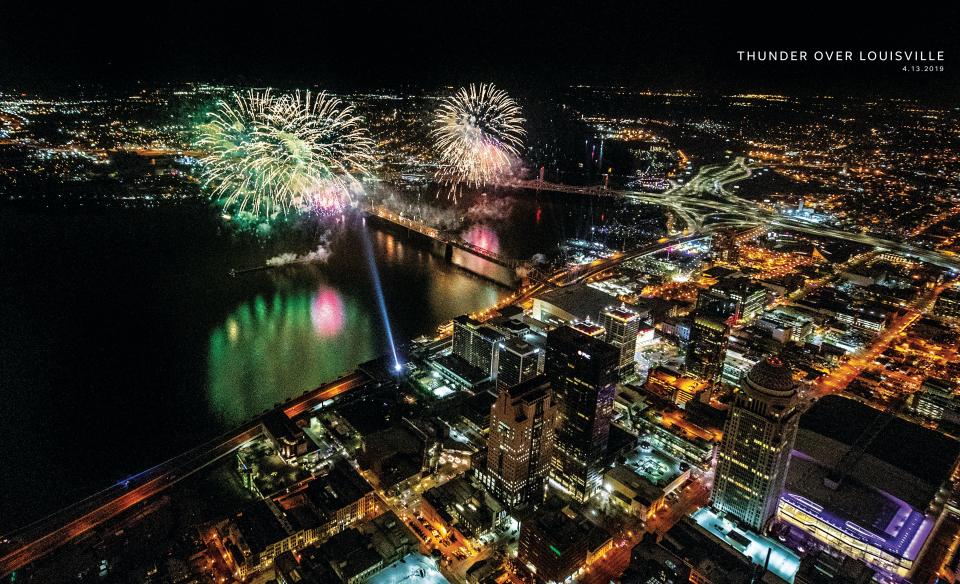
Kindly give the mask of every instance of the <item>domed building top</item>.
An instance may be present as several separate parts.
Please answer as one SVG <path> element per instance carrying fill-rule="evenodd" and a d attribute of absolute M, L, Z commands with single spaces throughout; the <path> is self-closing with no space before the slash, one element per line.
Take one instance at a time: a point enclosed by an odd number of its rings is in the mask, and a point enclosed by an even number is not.
<path fill-rule="evenodd" d="M 773 397 L 789 397 L 795 394 L 797 390 L 797 384 L 793 378 L 792 370 L 778 357 L 769 357 L 759 362 L 747 373 L 745 385 L 755 392 Z"/>

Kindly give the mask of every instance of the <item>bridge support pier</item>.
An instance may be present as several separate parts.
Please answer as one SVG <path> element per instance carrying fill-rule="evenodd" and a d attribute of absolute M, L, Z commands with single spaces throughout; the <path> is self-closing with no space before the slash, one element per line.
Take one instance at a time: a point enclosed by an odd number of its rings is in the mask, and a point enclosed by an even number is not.
<path fill-rule="evenodd" d="M 451 243 L 442 240 L 432 239 L 430 250 L 432 254 L 443 259 L 445 262 L 450 263 L 452 259 L 453 247 Z"/>

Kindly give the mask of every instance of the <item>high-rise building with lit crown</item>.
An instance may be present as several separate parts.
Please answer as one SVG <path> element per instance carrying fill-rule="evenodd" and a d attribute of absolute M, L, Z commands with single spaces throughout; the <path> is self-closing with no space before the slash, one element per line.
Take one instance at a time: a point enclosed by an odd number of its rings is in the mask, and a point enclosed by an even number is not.
<path fill-rule="evenodd" d="M 762 529 L 768 519 L 774 515 L 786 476 L 787 465 L 796 434 L 799 416 L 797 385 L 793 378 L 791 369 L 776 357 L 769 357 L 756 365 L 746 376 L 728 413 L 718 454 L 715 482 L 711 496 L 711 504 L 719 512 L 736 519 L 744 526 L 757 530 Z"/>
<path fill-rule="evenodd" d="M 610 307 L 600 313 L 600 323 L 605 329 L 604 341 L 620 349 L 620 365 L 621 375 L 632 374 L 635 362 L 637 339 L 640 326 L 640 319 L 638 314 L 622 305 L 618 307 Z"/>
<path fill-rule="evenodd" d="M 588 336 L 570 327 L 562 327 L 548 333 L 546 370 L 560 405 L 553 455 L 551 477 L 575 499 L 582 502 L 590 498 L 601 485 L 602 473 L 601 460 L 606 451 L 620 360 L 620 350 L 596 337 Z"/>
<path fill-rule="evenodd" d="M 588 319 L 583 321 L 576 321 L 569 323 L 570 327 L 585 335 L 602 339 L 606 336 L 606 331 L 603 326 Z"/>
<path fill-rule="evenodd" d="M 509 388 L 502 388 L 491 410 L 491 420 L 487 448 L 487 467 L 484 480 L 497 498 L 511 509 L 527 504 L 537 504 L 543 501 L 544 486 L 549 473 L 554 437 L 554 424 L 558 407 L 546 377 L 538 376 Z"/>

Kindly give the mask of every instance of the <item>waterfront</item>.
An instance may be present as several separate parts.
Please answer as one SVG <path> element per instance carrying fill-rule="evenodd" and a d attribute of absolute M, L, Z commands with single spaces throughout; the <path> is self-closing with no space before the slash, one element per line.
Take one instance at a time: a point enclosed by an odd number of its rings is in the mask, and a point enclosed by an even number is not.
<path fill-rule="evenodd" d="M 205 205 L 200 203 L 147 208 L 32 211 L 20 208 L 6 208 L 2 243 L 5 255 L 0 301 L 5 333 L 0 341 L 0 443 L 21 445 L 0 455 L 5 469 L 0 486 L 7 494 L 0 503 L 0 532 L 45 514 L 187 449 L 250 416 L 354 368 L 356 364 L 385 352 L 387 345 L 358 237 L 361 219 L 303 225 L 265 240 L 231 234 Z M 443 262 L 424 243 L 391 230 L 370 230 L 395 334 L 400 341 L 431 333 L 447 319 L 494 303 L 509 290 Z M 524 257 L 552 248 L 560 238 L 583 235 L 608 212 L 613 203 L 562 199 L 518 203 L 509 231 L 490 219 L 466 228 L 468 237 L 490 246 L 492 237 L 505 254 Z M 327 240 L 328 260 L 230 276 L 228 270 L 257 266 L 284 253 L 306 254 Z"/>

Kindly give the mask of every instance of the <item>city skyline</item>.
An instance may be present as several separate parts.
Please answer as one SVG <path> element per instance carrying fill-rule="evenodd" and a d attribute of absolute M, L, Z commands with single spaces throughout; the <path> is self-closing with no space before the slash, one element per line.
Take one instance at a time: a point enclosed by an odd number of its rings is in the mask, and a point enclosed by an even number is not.
<path fill-rule="evenodd" d="M 960 12 L 763 6 L 457 4 L 409 6 L 363 2 L 337 6 L 151 7 L 148 14 L 93 5 L 69 14 L 26 5 L 6 11 L 9 34 L 0 39 L 0 404 L 0 584 L 270 584 L 954 584 L 960 580 L 960 108 L 960 80 L 953 66 Z"/>

